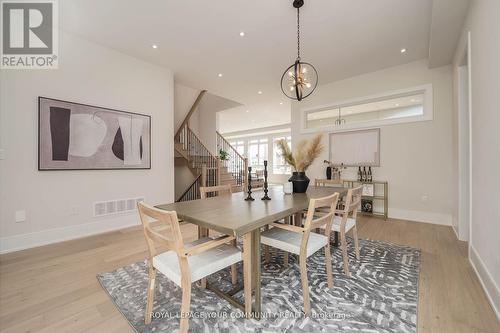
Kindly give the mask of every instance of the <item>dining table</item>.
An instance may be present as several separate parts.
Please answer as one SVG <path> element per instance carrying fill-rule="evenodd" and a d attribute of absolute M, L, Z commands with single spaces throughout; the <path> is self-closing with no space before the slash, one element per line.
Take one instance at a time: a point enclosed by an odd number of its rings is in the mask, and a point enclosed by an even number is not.
<path fill-rule="evenodd" d="M 328 196 L 337 192 L 342 196 L 346 194 L 349 189 L 342 187 L 319 187 L 309 186 L 306 193 L 284 194 L 282 186 L 270 186 L 267 194 L 272 200 L 262 200 L 263 192 L 259 191 L 252 194 L 254 200 L 245 200 L 249 194 L 242 192 L 189 201 L 157 205 L 156 208 L 168 211 L 176 211 L 178 217 L 185 221 L 196 225 L 200 228 L 204 228 L 242 239 L 243 271 L 243 285 L 236 286 L 230 291 L 223 291 L 208 282 L 206 287 L 241 310 L 248 316 L 259 318 L 261 311 L 261 267 L 260 238 L 261 228 L 279 220 L 284 219 L 289 223 L 301 224 L 303 211 L 308 208 L 310 199 Z M 244 291 L 244 303 L 240 302 L 234 295 L 242 290 Z"/>

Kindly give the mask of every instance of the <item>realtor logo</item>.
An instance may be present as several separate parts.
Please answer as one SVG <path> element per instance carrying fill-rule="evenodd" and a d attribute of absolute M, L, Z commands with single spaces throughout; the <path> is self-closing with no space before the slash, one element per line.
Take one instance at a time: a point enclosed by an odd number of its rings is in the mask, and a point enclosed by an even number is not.
<path fill-rule="evenodd" d="M 58 64 L 57 47 L 57 8 L 55 0 L 35 1 L 5 0 L 1 2 L 2 32 L 1 34 L 2 38 L 1 69 L 56 69 Z"/>

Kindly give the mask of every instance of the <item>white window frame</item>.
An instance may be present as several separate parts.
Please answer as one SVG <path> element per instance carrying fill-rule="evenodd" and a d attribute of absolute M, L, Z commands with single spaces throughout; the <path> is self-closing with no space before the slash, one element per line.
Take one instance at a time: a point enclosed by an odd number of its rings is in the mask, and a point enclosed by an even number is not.
<path fill-rule="evenodd" d="M 261 170 L 265 169 L 263 164 L 253 165 L 251 163 L 251 158 L 249 155 L 250 148 L 251 142 L 257 140 L 258 142 L 252 144 L 256 144 L 258 148 L 257 151 L 259 161 L 261 159 L 260 152 L 260 146 L 266 144 L 267 146 L 267 156 L 262 159 L 262 161 L 266 160 L 269 161 L 269 144 L 270 146 L 269 137 L 267 136 L 257 136 L 255 137 L 249 137 L 246 141 L 246 153 L 245 157 L 248 158 L 248 165 L 255 169 L 253 170 Z M 262 142 L 260 141 L 265 141 L 263 140 L 267 140 L 267 142 Z"/>
<path fill-rule="evenodd" d="M 371 128 L 396 124 L 433 120 L 433 92 L 432 83 L 424 85 L 377 94 L 367 96 L 328 104 L 305 109 L 301 111 L 301 123 L 300 130 L 301 134 L 321 132 L 333 132 L 357 129 Z M 389 99 L 414 95 L 417 94 L 423 94 L 424 98 L 423 103 L 423 113 L 422 115 L 392 119 L 371 120 L 362 122 L 350 123 L 313 128 L 307 128 L 307 115 L 314 112 L 347 107 Z"/>
<path fill-rule="evenodd" d="M 230 144 L 237 152 L 243 156 L 246 156 L 247 142 L 247 141 L 242 138 L 243 139 L 239 139 L 232 141 L 234 140 L 230 140 Z M 238 152 L 237 148 L 241 146 L 242 148 L 243 146 L 243 151 L 242 153 Z M 240 144 L 238 144 L 238 142 L 243 142 Z M 237 143 L 235 144 L 231 144 L 235 142 Z"/>
<path fill-rule="evenodd" d="M 277 135 L 272 137 L 272 143 L 273 141 L 272 148 L 272 162 L 273 160 L 272 167 L 272 173 L 276 175 L 289 175 L 293 171 L 291 166 L 288 163 L 276 165 L 275 155 L 277 149 L 276 144 L 275 144 L 278 139 L 282 139 L 282 138 L 286 139 L 289 144 L 290 148 L 291 146 L 291 133 L 287 133 L 289 134 L 281 135 Z M 279 167 L 285 166 L 285 167 L 290 169 L 290 172 L 283 172 L 285 173 L 279 172 L 274 172 L 276 166 L 281 166 Z M 290 138 L 289 142 L 288 138 Z"/>
<path fill-rule="evenodd" d="M 238 135 L 228 137 L 227 139 L 229 142 L 240 141 L 244 141 L 245 154 L 243 156 L 248 159 L 250 164 L 250 157 L 248 156 L 249 148 L 249 141 L 258 139 L 258 140 L 268 138 L 268 171 L 269 175 L 275 175 L 279 176 L 288 174 L 274 174 L 274 150 L 273 152 L 274 144 L 274 137 L 286 137 L 291 136 L 291 130 L 287 129 L 283 131 L 278 131 L 270 133 L 258 134 L 260 133 L 252 134 L 247 134 L 243 136 L 236 136 Z"/>

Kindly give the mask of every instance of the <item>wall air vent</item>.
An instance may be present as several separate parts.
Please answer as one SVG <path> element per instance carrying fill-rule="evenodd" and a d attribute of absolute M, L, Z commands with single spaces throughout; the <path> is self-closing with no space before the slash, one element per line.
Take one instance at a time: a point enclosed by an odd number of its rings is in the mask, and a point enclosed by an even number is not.
<path fill-rule="evenodd" d="M 93 205 L 94 217 L 97 217 L 113 215 L 123 214 L 135 212 L 137 209 L 137 203 L 145 200 L 142 196 L 137 198 L 119 199 L 115 200 L 95 202 Z"/>

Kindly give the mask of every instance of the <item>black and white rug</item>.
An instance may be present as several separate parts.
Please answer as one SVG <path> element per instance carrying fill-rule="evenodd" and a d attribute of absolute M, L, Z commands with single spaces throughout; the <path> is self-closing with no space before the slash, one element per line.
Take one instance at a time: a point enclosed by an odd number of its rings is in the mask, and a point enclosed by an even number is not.
<path fill-rule="evenodd" d="M 308 258 L 307 264 L 312 313 L 308 318 L 302 315 L 303 306 L 299 267 L 291 254 L 289 267 L 284 270 L 282 253 L 276 257 L 276 252 L 272 251 L 273 260 L 268 264 L 262 263 L 262 308 L 265 318 L 259 320 L 243 318 L 243 313 L 210 291 L 200 289 L 193 283 L 191 305 L 190 332 L 375 332 L 416 332 L 420 257 L 420 250 L 409 247 L 369 240 L 360 240 L 361 259 L 356 261 L 351 241 L 349 245 L 351 279 L 343 275 L 341 251 L 335 247 L 333 251 L 334 288 L 329 289 L 326 282 L 325 261 L 323 250 Z M 118 308 L 136 332 L 172 332 L 178 330 L 181 299 L 181 289 L 159 273 L 157 279 L 152 324 L 144 325 L 144 313 L 148 278 L 146 262 L 139 262 L 118 269 L 112 272 L 99 274 L 97 278 Z M 224 290 L 231 289 L 229 269 L 211 276 L 208 281 Z M 237 296 L 243 301 L 243 296 L 241 291 Z M 239 267 L 239 280 L 243 279 Z"/>

